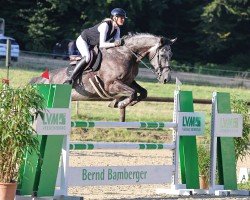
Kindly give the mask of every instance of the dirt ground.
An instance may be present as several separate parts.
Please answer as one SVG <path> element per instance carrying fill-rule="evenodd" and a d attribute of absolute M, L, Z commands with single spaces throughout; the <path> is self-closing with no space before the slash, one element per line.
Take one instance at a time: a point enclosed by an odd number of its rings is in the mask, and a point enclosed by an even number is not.
<path fill-rule="evenodd" d="M 168 150 L 92 150 L 90 151 L 71 151 L 70 160 L 70 166 L 74 166 L 78 167 L 83 166 L 113 166 L 146 165 L 156 165 L 171 164 L 172 152 Z M 212 199 L 223 199 L 222 197 L 208 196 L 204 195 L 194 196 L 178 196 L 160 195 L 156 194 L 156 188 L 170 188 L 170 185 L 148 184 L 143 185 L 132 185 L 110 186 L 98 186 L 76 187 L 71 187 L 69 190 L 69 195 L 84 197 L 84 199 L 88 200 L 99 199 L 141 199 L 145 200 L 156 199 L 203 199 L 207 198 Z M 243 162 L 239 162 L 237 166 L 237 171 L 241 167 L 245 167 L 250 168 L 250 157 L 247 157 Z M 250 197 L 242 196 L 240 197 L 223 197 L 229 199 L 250 199 Z"/>

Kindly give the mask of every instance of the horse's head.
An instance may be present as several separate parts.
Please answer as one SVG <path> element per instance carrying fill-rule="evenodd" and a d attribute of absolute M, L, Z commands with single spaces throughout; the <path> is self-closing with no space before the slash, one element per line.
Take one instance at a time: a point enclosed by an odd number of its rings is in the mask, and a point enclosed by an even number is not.
<path fill-rule="evenodd" d="M 156 45 L 149 49 L 149 54 L 148 54 L 151 65 L 153 66 L 158 77 L 159 82 L 164 84 L 170 81 L 171 79 L 170 71 L 171 71 L 170 61 L 172 56 L 171 47 L 171 45 L 175 42 L 177 38 L 173 39 L 170 40 L 165 38 L 161 38 L 160 42 Z"/>

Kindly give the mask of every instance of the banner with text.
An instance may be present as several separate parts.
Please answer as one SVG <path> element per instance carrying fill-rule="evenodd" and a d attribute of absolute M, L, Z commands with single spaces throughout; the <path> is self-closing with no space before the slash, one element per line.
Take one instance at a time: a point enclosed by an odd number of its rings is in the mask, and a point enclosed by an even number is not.
<path fill-rule="evenodd" d="M 243 125 L 243 118 L 241 114 L 223 114 L 217 113 L 216 112 L 215 117 L 214 133 L 216 137 L 242 137 Z"/>
<path fill-rule="evenodd" d="M 48 108 L 44 111 L 44 115 L 42 119 L 40 116 L 39 116 L 36 121 L 35 128 L 38 134 L 41 135 L 66 135 L 70 134 L 71 128 L 71 115 L 70 110 L 72 109 L 66 108 Z"/>
<path fill-rule="evenodd" d="M 174 166 L 170 165 L 171 166 L 165 165 L 148 165 L 144 166 L 115 166 L 93 167 L 70 167 L 69 170 L 70 177 L 68 177 L 68 182 L 69 186 L 86 186 L 109 185 L 128 185 L 149 184 L 153 184 L 160 183 L 162 184 L 167 183 L 171 183 L 171 179 L 174 170 Z"/>
<path fill-rule="evenodd" d="M 178 126 L 177 130 L 179 135 L 183 135 L 188 136 L 188 135 L 192 136 L 197 135 L 202 135 L 204 134 L 205 124 L 205 114 L 200 112 L 179 112 L 178 115 Z"/>

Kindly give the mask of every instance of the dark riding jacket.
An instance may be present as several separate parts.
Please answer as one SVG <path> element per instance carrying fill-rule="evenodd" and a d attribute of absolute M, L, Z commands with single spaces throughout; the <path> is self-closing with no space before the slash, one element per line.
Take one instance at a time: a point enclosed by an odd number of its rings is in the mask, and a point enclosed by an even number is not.
<path fill-rule="evenodd" d="M 110 20 L 106 20 L 90 28 L 82 30 L 81 36 L 87 43 L 88 44 L 92 46 L 99 45 L 99 41 L 100 33 L 98 30 L 99 25 L 104 22 L 107 23 L 109 28 L 108 29 L 106 37 L 106 41 L 108 41 L 113 38 L 116 34 L 117 30 L 115 29 L 111 34 L 112 28 L 112 21 Z"/>

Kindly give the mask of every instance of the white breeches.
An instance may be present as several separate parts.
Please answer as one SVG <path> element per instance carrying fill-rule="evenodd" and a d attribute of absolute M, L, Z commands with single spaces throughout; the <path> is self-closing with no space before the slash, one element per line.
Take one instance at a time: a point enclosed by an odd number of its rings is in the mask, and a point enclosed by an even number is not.
<path fill-rule="evenodd" d="M 90 55 L 89 48 L 88 44 L 82 39 L 81 35 L 77 38 L 76 43 L 76 45 L 82 57 L 85 57 L 87 63 L 88 63 L 90 59 Z"/>

